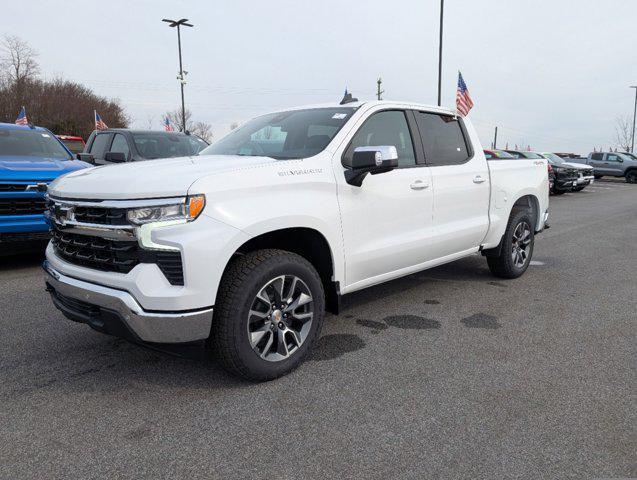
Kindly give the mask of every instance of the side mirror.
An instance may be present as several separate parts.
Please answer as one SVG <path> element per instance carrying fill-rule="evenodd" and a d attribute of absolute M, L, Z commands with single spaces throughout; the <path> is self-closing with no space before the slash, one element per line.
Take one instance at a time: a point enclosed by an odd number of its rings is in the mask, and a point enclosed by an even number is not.
<path fill-rule="evenodd" d="M 368 173 L 374 175 L 390 171 L 398 166 L 398 154 L 395 146 L 366 146 L 364 147 L 358 147 L 354 150 L 350 165 L 346 164 L 345 178 L 348 184 L 360 187 L 365 177 Z"/>
<path fill-rule="evenodd" d="M 107 162 L 118 163 L 122 163 L 127 161 L 127 155 L 122 152 L 106 152 L 104 156 L 104 160 Z"/>
<path fill-rule="evenodd" d="M 95 160 L 92 154 L 86 153 L 78 153 L 76 156 L 77 160 L 83 161 L 87 163 L 94 164 L 95 164 Z"/>
<path fill-rule="evenodd" d="M 617 160 L 618 162 L 623 163 L 623 159 L 620 157 L 618 157 Z"/>

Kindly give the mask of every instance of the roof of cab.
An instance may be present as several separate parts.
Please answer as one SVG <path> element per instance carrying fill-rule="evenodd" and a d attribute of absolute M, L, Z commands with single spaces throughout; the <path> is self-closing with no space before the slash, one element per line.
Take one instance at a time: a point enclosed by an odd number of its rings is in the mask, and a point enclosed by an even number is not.
<path fill-rule="evenodd" d="M 45 128 L 36 126 L 23 125 L 19 125 L 12 123 L 1 123 L 0 121 L 0 129 L 9 130 L 30 130 L 43 131 L 47 131 Z"/>
<path fill-rule="evenodd" d="M 449 115 L 456 115 L 456 111 L 448 108 L 405 101 L 373 100 L 375 101 L 360 101 L 343 104 L 336 102 L 298 106 L 278 109 L 272 112 L 265 112 L 268 113 L 274 113 L 297 110 L 328 108 L 353 108 L 357 109 L 363 106 L 367 106 L 371 107 L 381 105 L 385 105 L 393 107 L 422 109 L 427 111 L 436 112 Z"/>

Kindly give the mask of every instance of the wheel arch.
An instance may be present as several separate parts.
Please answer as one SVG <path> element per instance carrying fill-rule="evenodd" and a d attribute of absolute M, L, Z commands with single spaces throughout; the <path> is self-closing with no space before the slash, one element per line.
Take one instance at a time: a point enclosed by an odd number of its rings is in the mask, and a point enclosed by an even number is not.
<path fill-rule="evenodd" d="M 318 272 L 324 286 L 326 298 L 326 307 L 328 311 L 337 314 L 340 306 L 340 285 L 335 272 L 336 267 L 334 253 L 326 236 L 316 229 L 308 227 L 291 227 L 266 231 L 250 238 L 237 248 L 224 269 L 222 279 L 226 272 L 230 263 L 236 256 L 262 249 L 279 249 L 298 254 L 310 262 Z"/>

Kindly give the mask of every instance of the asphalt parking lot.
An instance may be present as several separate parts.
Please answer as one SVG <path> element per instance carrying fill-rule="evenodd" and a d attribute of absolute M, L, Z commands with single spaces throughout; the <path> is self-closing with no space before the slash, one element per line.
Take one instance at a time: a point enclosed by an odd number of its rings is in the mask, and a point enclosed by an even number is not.
<path fill-rule="evenodd" d="M 637 185 L 600 181 L 580 193 L 551 198 L 551 228 L 537 238 L 533 264 L 522 278 L 509 282 L 490 276 L 483 258 L 476 256 L 345 297 L 344 314 L 329 317 L 313 358 L 287 377 L 264 384 L 249 384 L 226 375 L 213 361 L 149 351 L 68 321 L 52 307 L 41 281 L 39 254 L 0 259 L 0 478 L 267 478 L 621 478 L 637 476 L 635 335 L 637 298 Z"/>

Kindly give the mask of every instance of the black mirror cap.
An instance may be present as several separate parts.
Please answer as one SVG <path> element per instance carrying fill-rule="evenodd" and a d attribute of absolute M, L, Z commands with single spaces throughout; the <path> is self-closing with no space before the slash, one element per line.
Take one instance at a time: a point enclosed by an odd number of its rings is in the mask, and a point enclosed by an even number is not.
<path fill-rule="evenodd" d="M 86 153 L 78 153 L 76 156 L 77 160 L 92 164 L 95 164 L 95 160 L 92 154 Z"/>
<path fill-rule="evenodd" d="M 127 155 L 121 152 L 106 152 L 104 158 L 105 161 L 115 163 L 122 163 L 127 161 Z"/>

